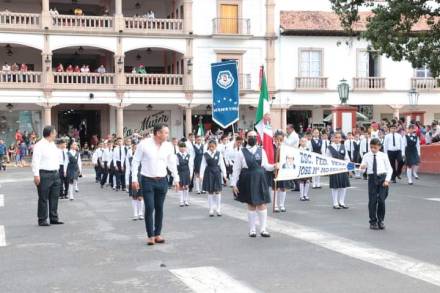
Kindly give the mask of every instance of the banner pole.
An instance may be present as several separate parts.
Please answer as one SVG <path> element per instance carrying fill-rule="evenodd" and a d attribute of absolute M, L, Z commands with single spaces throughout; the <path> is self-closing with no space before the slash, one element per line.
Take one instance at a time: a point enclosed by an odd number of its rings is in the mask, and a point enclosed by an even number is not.
<path fill-rule="evenodd" d="M 274 183 L 274 187 L 273 206 L 273 214 L 275 211 L 275 205 L 277 198 L 277 180 L 275 180 L 277 178 L 278 174 L 278 169 L 274 169 L 274 179 L 273 178 Z M 275 164 L 278 164 L 280 160 L 280 153 L 281 143 L 277 142 L 277 146 L 275 156 Z"/>

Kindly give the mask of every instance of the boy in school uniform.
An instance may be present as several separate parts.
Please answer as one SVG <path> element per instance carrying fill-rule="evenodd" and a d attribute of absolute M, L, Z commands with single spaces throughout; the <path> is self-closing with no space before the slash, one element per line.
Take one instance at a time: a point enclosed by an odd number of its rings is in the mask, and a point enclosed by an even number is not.
<path fill-rule="evenodd" d="M 65 140 L 61 139 L 58 139 L 56 143 L 58 147 L 60 152 L 59 155 L 59 176 L 61 181 L 59 198 L 62 199 L 67 198 L 68 188 L 68 182 L 66 178 L 66 175 L 65 170 L 67 167 L 67 150 L 66 148 L 67 144 Z"/>
<path fill-rule="evenodd" d="M 388 195 L 388 187 L 393 174 L 393 170 L 388 157 L 385 153 L 380 152 L 381 144 L 379 138 L 373 138 L 370 143 L 370 147 L 371 151 L 365 154 L 363 157 L 360 169 L 367 171 L 368 177 L 368 183 L 369 205 L 368 203 L 370 222 L 370 229 L 375 230 L 381 230 L 385 229 L 384 221 L 385 215 L 385 201 Z"/>

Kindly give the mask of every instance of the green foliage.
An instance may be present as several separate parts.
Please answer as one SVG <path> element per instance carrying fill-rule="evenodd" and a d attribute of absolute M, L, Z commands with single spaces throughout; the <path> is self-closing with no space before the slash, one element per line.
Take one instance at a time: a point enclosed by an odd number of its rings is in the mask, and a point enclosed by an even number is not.
<path fill-rule="evenodd" d="M 348 34 L 353 35 L 357 33 L 352 30 L 352 25 L 359 20 L 359 9 L 367 7 L 371 8 L 374 14 L 367 19 L 367 28 L 365 32 L 361 32 L 360 36 L 371 42 L 371 49 L 376 51 L 380 54 L 391 58 L 395 61 L 407 60 L 412 64 L 415 69 L 427 65 L 434 76 L 440 76 L 440 0 L 431 1 L 425 0 L 387 0 L 374 4 L 373 1 L 363 0 L 330 0 L 333 9 L 340 17 L 342 25 Z M 414 25 L 422 23 L 425 30 L 415 30 Z"/>

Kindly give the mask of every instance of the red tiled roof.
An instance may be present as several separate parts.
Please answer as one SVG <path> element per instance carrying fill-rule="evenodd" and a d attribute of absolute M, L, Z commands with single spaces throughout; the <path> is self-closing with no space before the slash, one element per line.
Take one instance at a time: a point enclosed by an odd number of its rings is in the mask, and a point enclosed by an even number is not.
<path fill-rule="evenodd" d="M 345 33 L 338 16 L 335 12 L 315 11 L 281 11 L 280 19 L 280 23 L 282 30 L 290 32 L 313 32 L 339 34 Z M 360 32 L 365 31 L 368 21 L 367 22 L 368 17 L 374 14 L 371 12 L 359 12 L 360 20 L 353 25 L 353 30 L 356 32 Z M 425 21 L 422 20 L 413 27 L 413 31 L 419 31 L 428 30 L 429 28 Z"/>

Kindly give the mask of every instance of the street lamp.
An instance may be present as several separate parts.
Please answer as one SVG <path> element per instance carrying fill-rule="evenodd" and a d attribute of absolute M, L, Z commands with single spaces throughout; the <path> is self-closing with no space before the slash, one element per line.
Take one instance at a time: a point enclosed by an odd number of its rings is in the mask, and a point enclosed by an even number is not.
<path fill-rule="evenodd" d="M 338 87 L 339 98 L 341 102 L 341 104 L 346 104 L 348 100 L 349 96 L 349 86 L 346 80 L 344 79 L 342 79 L 339 84 Z"/>
<path fill-rule="evenodd" d="M 412 106 L 414 106 L 418 105 L 419 94 L 415 88 L 412 88 L 408 93 L 409 100 L 409 104 Z"/>

